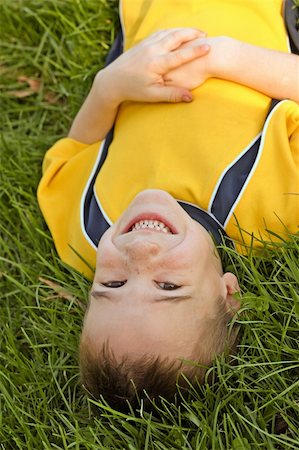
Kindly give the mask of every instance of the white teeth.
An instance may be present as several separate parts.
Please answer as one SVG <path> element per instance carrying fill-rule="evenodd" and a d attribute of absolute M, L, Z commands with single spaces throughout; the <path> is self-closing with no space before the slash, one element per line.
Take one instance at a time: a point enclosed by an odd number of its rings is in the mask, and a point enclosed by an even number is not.
<path fill-rule="evenodd" d="M 169 228 L 164 223 L 157 220 L 139 220 L 141 221 L 137 222 L 132 226 L 131 231 L 143 229 L 147 228 L 156 230 L 157 231 L 161 231 L 165 233 L 170 233 L 172 234 Z"/>

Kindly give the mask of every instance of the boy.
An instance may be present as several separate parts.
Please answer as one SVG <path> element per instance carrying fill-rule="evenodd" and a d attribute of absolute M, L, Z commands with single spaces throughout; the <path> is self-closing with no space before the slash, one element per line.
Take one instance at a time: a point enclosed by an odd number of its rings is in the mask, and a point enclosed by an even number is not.
<path fill-rule="evenodd" d="M 234 240 L 238 250 L 246 253 L 246 247 L 268 237 L 268 228 L 283 238 L 298 230 L 298 205 L 299 95 L 299 58 L 289 53 L 281 0 L 221 1 L 217 0 L 153 1 L 122 1 L 122 27 L 125 52 L 97 74 L 90 92 L 73 123 L 68 138 L 61 140 L 47 153 L 38 194 L 40 203 L 61 258 L 91 278 L 96 268 L 81 340 L 81 366 L 84 384 L 95 399 L 102 395 L 114 406 L 122 408 L 145 388 L 150 397 L 173 395 L 177 374 L 183 372 L 202 381 L 205 371 L 199 367 L 192 369 L 183 363 L 185 359 L 194 360 L 205 366 L 210 364 L 214 354 L 221 353 L 225 347 L 228 321 L 238 305 L 233 295 L 238 289 L 237 278 L 232 274 L 223 272 L 220 258 L 215 246 L 228 236 Z M 283 100 L 271 103 L 271 98 Z"/>

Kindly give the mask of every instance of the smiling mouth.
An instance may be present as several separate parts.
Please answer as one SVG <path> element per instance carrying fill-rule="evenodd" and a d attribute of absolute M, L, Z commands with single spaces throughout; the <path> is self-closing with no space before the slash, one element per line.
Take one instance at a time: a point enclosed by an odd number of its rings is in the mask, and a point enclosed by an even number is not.
<path fill-rule="evenodd" d="M 145 230 L 157 232 L 161 232 L 165 234 L 176 234 L 178 233 L 174 226 L 167 221 L 163 218 L 154 214 L 149 214 L 136 217 L 129 223 L 124 231 L 124 233 L 140 231 L 141 230 Z"/>
<path fill-rule="evenodd" d="M 171 234 L 173 234 L 169 227 L 164 223 L 160 221 L 156 220 L 141 220 L 137 222 L 131 227 L 130 231 L 134 231 L 148 229 L 154 231 L 166 233 Z"/>

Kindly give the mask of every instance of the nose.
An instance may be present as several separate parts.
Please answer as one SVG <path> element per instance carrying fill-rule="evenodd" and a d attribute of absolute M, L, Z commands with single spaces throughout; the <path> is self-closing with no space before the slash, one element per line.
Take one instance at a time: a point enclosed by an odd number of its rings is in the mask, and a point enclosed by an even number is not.
<path fill-rule="evenodd" d="M 134 240 L 125 245 L 125 250 L 126 254 L 130 257 L 131 260 L 137 260 L 135 261 L 144 260 L 142 261 L 147 260 L 157 255 L 158 255 L 159 251 L 160 251 L 160 247 L 158 243 L 145 240 Z"/>

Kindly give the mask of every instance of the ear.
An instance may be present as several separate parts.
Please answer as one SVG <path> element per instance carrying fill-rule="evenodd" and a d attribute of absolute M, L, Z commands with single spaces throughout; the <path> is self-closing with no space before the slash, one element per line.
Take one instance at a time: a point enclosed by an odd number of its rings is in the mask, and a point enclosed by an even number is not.
<path fill-rule="evenodd" d="M 235 294 L 241 291 L 238 282 L 237 277 L 233 274 L 229 272 L 226 272 L 222 277 L 226 287 L 226 294 L 225 301 L 227 309 L 227 311 L 231 313 L 231 315 L 235 315 L 234 314 L 240 307 L 240 301 L 235 298 L 234 295 Z"/>

